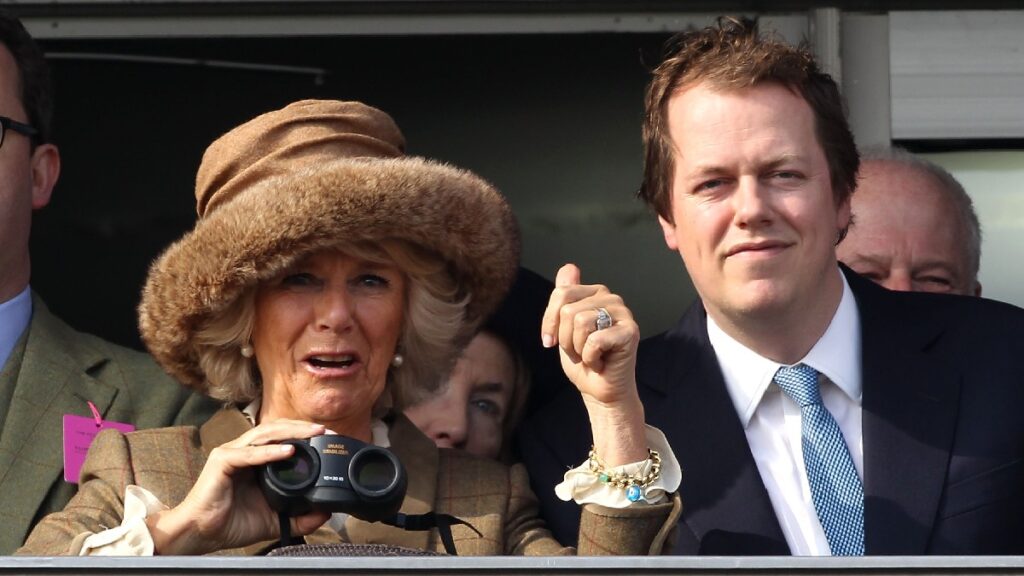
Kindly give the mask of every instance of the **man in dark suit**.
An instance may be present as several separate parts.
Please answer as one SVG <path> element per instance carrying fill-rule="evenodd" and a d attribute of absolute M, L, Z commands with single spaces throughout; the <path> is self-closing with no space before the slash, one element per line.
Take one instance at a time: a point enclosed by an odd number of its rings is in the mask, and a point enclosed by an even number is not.
<path fill-rule="evenodd" d="M 0 554 L 10 554 L 21 544 L 35 522 L 48 513 L 62 509 L 78 486 L 63 479 L 62 416 L 68 414 L 91 417 L 90 401 L 104 419 L 129 423 L 138 428 L 201 423 L 217 408 L 211 401 L 190 393 L 167 376 L 147 355 L 116 346 L 93 336 L 77 332 L 49 312 L 41 299 L 30 290 L 29 232 L 32 212 L 47 205 L 60 171 L 60 152 L 50 141 L 50 92 L 45 59 L 19 21 L 0 9 L 0 220 L 0 525 Z"/>
<path fill-rule="evenodd" d="M 888 292 L 837 264 L 835 249 L 850 222 L 850 197 L 855 187 L 858 158 L 835 83 L 818 69 L 808 52 L 759 35 L 751 23 L 723 20 L 716 26 L 681 36 L 649 85 L 644 132 L 647 155 L 642 196 L 656 209 L 667 245 L 681 255 L 700 297 L 674 329 L 643 342 L 637 355 L 637 380 L 647 422 L 664 430 L 682 468 L 682 510 L 676 552 L 717 555 L 1024 554 L 1024 417 L 1024 311 L 1009 305 L 958 296 Z M 575 512 L 545 494 L 590 442 L 578 400 L 562 395 L 523 428 L 521 449 L 548 521 L 559 538 L 568 538 Z"/>

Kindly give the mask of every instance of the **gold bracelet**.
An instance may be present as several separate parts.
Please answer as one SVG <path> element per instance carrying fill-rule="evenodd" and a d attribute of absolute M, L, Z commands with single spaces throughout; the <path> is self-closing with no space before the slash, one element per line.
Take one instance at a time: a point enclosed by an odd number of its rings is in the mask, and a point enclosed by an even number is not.
<path fill-rule="evenodd" d="M 651 463 L 648 473 L 643 476 L 630 475 L 620 472 L 610 472 L 597 455 L 592 445 L 588 459 L 588 469 L 597 477 L 600 482 L 609 484 L 614 487 L 626 490 L 626 496 L 629 501 L 636 502 L 642 498 L 642 489 L 652 484 L 660 477 L 661 465 L 661 458 L 659 453 L 652 449 L 648 449 L 648 459 Z"/>

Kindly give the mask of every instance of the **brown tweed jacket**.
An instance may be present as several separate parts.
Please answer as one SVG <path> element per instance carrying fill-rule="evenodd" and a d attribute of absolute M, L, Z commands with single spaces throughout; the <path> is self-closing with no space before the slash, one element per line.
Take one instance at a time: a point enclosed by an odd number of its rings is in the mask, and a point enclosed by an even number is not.
<path fill-rule="evenodd" d="M 87 535 L 120 524 L 126 485 L 136 484 L 149 490 L 170 507 L 181 502 L 198 477 L 211 449 L 235 438 L 251 426 L 235 407 L 220 411 L 203 427 L 178 427 L 139 431 L 125 435 L 110 429 L 98 435 L 83 469 L 83 484 L 76 498 L 61 512 L 47 516 L 36 528 L 18 554 L 57 555 L 76 552 Z M 391 421 L 390 433 L 392 449 L 408 470 L 409 486 L 401 512 L 418 515 L 432 510 L 453 515 L 471 523 L 483 536 L 461 525 L 451 527 L 459 555 L 558 555 L 574 553 L 573 549 L 561 547 L 544 526 L 524 468 L 520 464 L 510 467 L 453 450 L 439 449 L 400 414 Z M 608 554 L 642 555 L 662 552 L 681 509 L 677 495 L 667 504 L 622 510 L 586 505 L 580 530 L 580 553 L 589 555 Z M 346 524 L 347 542 L 359 544 L 386 544 L 444 552 L 437 531 L 413 532 L 379 524 L 371 524 L 350 517 Z M 343 542 L 338 533 L 325 526 L 305 538 L 311 544 Z M 275 542 L 268 541 L 237 549 L 221 550 L 220 554 L 253 555 L 263 553 Z"/>

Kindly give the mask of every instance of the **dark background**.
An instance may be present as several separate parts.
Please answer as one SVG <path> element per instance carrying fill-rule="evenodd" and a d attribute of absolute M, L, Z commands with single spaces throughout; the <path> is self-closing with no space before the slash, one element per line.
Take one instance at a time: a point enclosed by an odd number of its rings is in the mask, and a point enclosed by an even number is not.
<path fill-rule="evenodd" d="M 503 189 L 523 223 L 525 264 L 552 278 L 555 263 L 570 259 L 610 267 L 607 276 L 630 275 L 629 248 L 615 238 L 632 230 L 653 242 L 660 242 L 655 222 L 631 199 L 640 178 L 640 124 L 647 63 L 657 63 L 666 34 L 518 35 L 71 41 L 45 41 L 44 50 L 63 55 L 51 61 L 56 89 L 55 140 L 62 152 L 63 169 L 50 206 L 36 214 L 32 239 L 33 285 L 54 312 L 77 328 L 138 348 L 135 310 L 149 261 L 194 224 L 194 175 L 206 145 L 222 133 L 252 117 L 302 98 L 359 99 L 391 113 L 406 135 L 409 153 L 445 160 L 477 172 Z M 326 75 L 231 69 L 201 65 L 104 61 L 83 55 L 94 54 L 165 57 L 324 68 Z M 661 250 L 673 279 L 651 278 L 650 283 L 687 282 L 678 259 Z M 587 216 L 594 204 L 614 207 L 614 202 L 627 203 L 624 217 Z M 689 295 L 654 322 L 668 325 L 693 296 Z M 578 219 L 560 217 L 565 205 L 583 214 Z M 581 237 L 580 231 L 598 233 L 596 241 Z"/>

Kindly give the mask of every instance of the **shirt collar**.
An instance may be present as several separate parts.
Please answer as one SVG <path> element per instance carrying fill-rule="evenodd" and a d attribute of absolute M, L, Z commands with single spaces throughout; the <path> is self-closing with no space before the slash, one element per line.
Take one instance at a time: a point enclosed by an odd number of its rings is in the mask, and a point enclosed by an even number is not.
<path fill-rule="evenodd" d="M 801 361 L 821 373 L 837 386 L 854 402 L 859 405 L 862 398 L 861 363 L 861 328 L 858 310 L 855 299 L 844 275 L 840 273 L 843 283 L 843 295 L 839 306 L 827 330 Z"/>
<path fill-rule="evenodd" d="M 19 339 L 29 325 L 32 314 L 32 301 L 30 288 L 26 286 L 20 293 L 11 299 L 0 304 L 0 370 L 5 365 L 7 360 Z"/>
<path fill-rule="evenodd" d="M 838 386 L 854 403 L 861 404 L 861 346 L 859 314 L 854 297 L 844 275 L 840 274 L 843 285 L 841 301 L 826 331 L 800 362 L 812 367 Z M 708 314 L 707 326 L 710 343 L 714 349 L 731 399 L 744 427 L 748 425 L 764 394 L 781 364 L 768 359 L 751 350 L 724 332 Z"/>
<path fill-rule="evenodd" d="M 377 446 L 384 448 L 390 448 L 389 431 L 388 426 L 380 419 L 375 418 L 371 422 L 371 427 L 372 443 Z M 250 423 L 255 426 L 256 422 L 262 403 L 262 399 L 258 397 L 243 408 L 242 412 Z M 335 433 L 329 430 L 325 433 L 331 434 Z"/>

